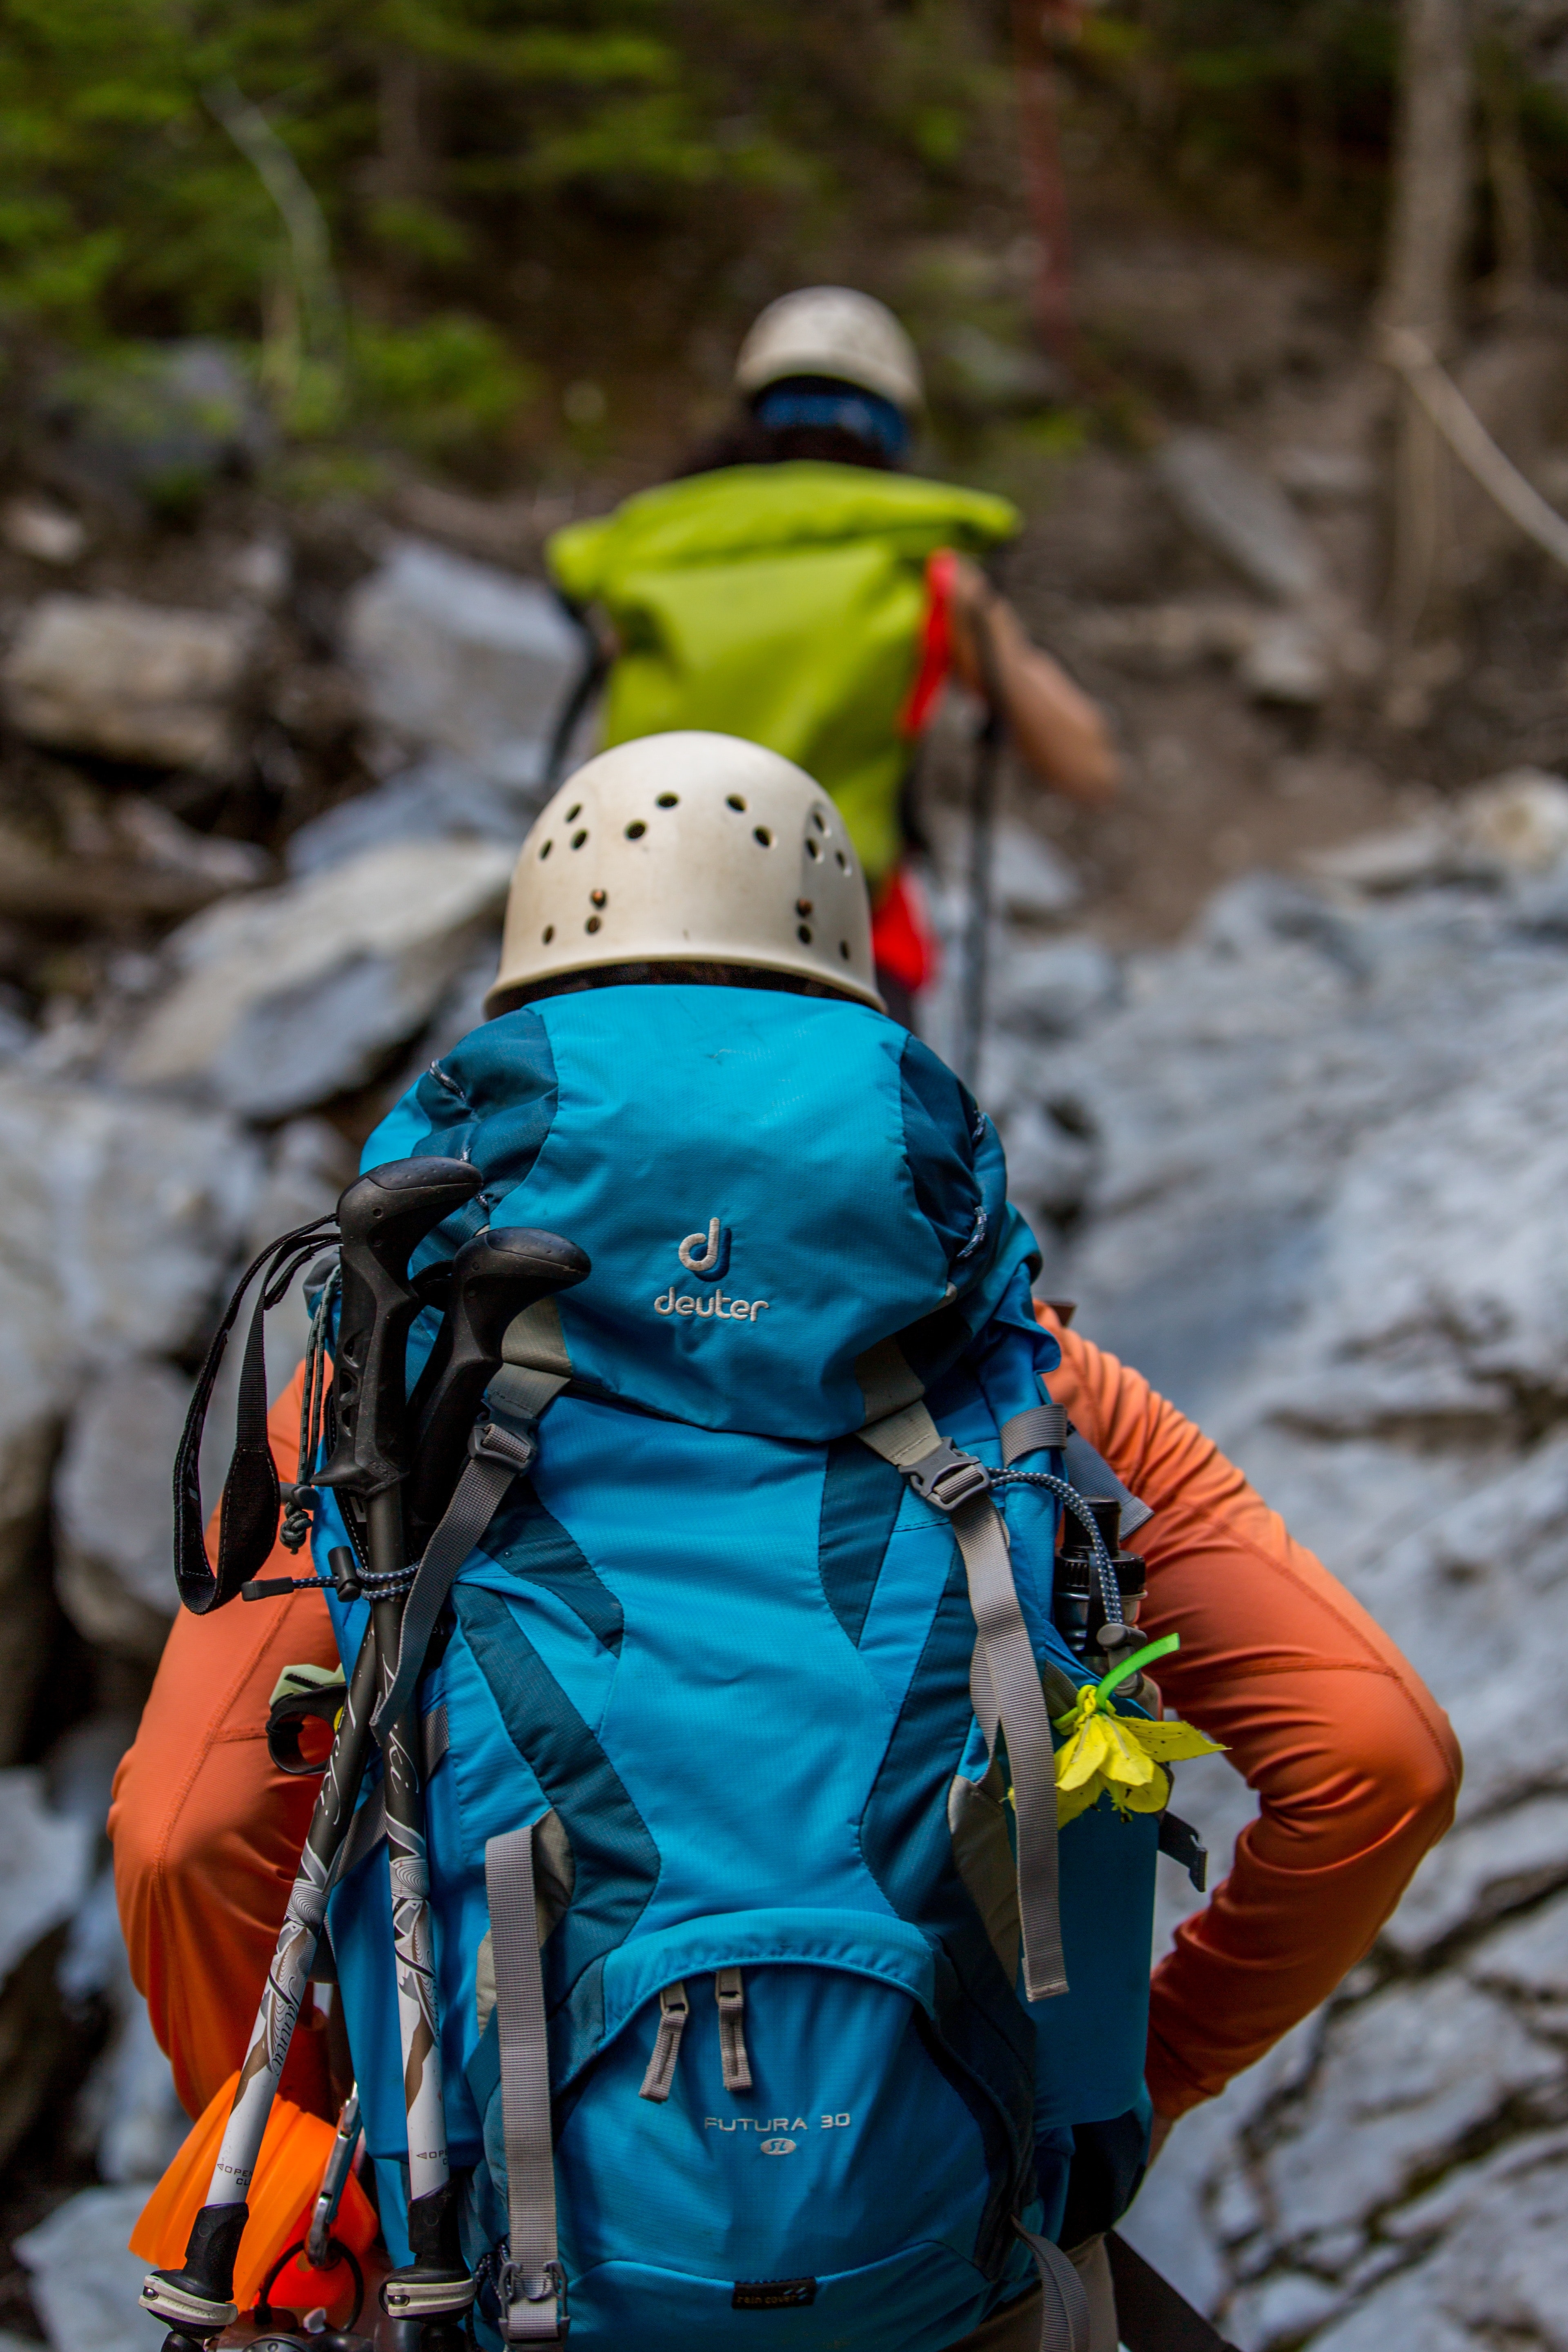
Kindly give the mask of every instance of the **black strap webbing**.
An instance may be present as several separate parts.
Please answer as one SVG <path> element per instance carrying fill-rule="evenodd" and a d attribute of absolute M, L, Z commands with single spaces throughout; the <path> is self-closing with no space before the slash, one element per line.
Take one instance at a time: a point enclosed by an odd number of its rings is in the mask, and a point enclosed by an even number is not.
<path fill-rule="evenodd" d="M 208 1349 L 190 1405 L 174 1469 L 174 1570 L 181 1601 L 192 1613 L 204 1614 L 231 1601 L 262 1566 L 276 1542 L 280 1501 L 278 1476 L 268 1440 L 264 1326 L 266 1311 L 281 1298 L 294 1276 L 327 1237 L 322 1230 L 336 1219 L 333 1211 L 286 1234 L 258 1255 L 239 1282 Z M 258 1275 L 261 1276 L 247 1340 L 237 1403 L 235 1451 L 224 1487 L 220 1515 L 218 1559 L 216 1568 L 207 1557 L 200 1483 L 200 1452 L 205 1419 L 229 1338 L 247 1292 Z"/>
<path fill-rule="evenodd" d="M 1120 2334 L 1128 2352 L 1236 2352 L 1236 2348 L 1158 2272 L 1114 2231 L 1107 2236 L 1106 2246 L 1113 2280 Z"/>

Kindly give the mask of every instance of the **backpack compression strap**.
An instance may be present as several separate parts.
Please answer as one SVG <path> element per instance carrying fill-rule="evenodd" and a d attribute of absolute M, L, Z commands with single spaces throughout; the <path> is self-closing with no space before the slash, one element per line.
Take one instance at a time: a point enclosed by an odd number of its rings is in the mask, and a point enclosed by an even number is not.
<path fill-rule="evenodd" d="M 405 1607 L 395 1671 L 373 1716 L 373 1728 L 394 1725 L 411 1700 L 440 1612 L 459 1569 L 485 1533 L 512 1481 L 531 1468 L 537 1453 L 537 1419 L 566 1384 L 566 1376 L 532 1372 L 507 1363 L 492 1380 L 488 1390 L 491 1417 L 477 1424 L 469 1439 L 469 1459 L 456 1489 L 418 1563 Z"/>
<path fill-rule="evenodd" d="M 489 1839 L 484 1853 L 494 1969 L 509 2214 L 508 2259 L 500 2265 L 499 2282 L 501 2335 L 508 2345 L 560 2343 L 568 2330 L 566 2278 L 559 2256 L 546 2020 L 536 1911 L 532 1824 Z"/>
<path fill-rule="evenodd" d="M 994 1756 L 999 1728 L 1006 1742 L 1017 1829 L 1017 1870 L 1026 1994 L 1033 2001 L 1067 1991 L 1058 1888 L 1057 1800 L 1053 1744 L 1038 1665 L 1017 1599 L 1003 1520 L 990 1492 L 990 1475 L 979 1462 L 941 1437 L 924 1402 L 916 1401 L 857 1432 L 862 1442 L 898 1469 L 919 1496 L 950 1519 L 964 1564 L 977 1636 L 971 1668 L 971 1699 L 985 1739 L 988 1759 Z"/>

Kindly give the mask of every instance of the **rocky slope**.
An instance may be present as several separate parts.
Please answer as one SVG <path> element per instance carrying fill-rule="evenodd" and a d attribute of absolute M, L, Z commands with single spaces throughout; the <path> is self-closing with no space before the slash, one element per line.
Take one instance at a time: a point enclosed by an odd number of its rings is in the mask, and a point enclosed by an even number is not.
<path fill-rule="evenodd" d="M 1568 1734 L 1559 1692 L 1568 1626 L 1568 1276 L 1560 1223 L 1568 1171 L 1568 788 L 1533 778 L 1478 796 L 1458 821 L 1357 850 L 1317 885 L 1253 876 L 1220 895 L 1190 945 L 1127 961 L 1117 1002 L 1050 1052 L 1019 1037 L 999 1040 L 991 1081 L 1016 1132 L 1061 1136 L 1057 1163 L 1035 1144 L 1060 1238 L 1044 1287 L 1079 1298 L 1079 1325 L 1139 1364 L 1211 1431 L 1289 1522 L 1397 1636 L 1451 1715 L 1468 1756 L 1458 1826 L 1424 1866 L 1376 1949 L 1331 2002 L 1223 2099 L 1182 2124 L 1135 2212 L 1129 2233 L 1250 2352 L 1371 2352 L 1385 2344 L 1562 2346 L 1568 2266 L 1561 2224 L 1568 2144 Z M 1247 1796 L 1217 1759 L 1184 1776 L 1184 1809 L 1233 1834 Z"/>
<path fill-rule="evenodd" d="M 1103 816 L 1015 806 L 997 843 L 998 940 L 984 1087 L 1050 1258 L 1043 1285 L 1193 1410 L 1405 1643 L 1460 1727 L 1470 1758 L 1463 1821 L 1344 1995 L 1223 2103 L 1184 2124 L 1141 2205 L 1134 2231 L 1246 2347 L 1350 2346 L 1415 2314 L 1440 2346 L 1474 2339 L 1493 2238 L 1511 2231 L 1510 2345 L 1553 2345 L 1551 2212 L 1568 1983 L 1568 1742 L 1554 1699 L 1558 1573 L 1568 1501 L 1568 1286 L 1552 1217 L 1568 1154 L 1568 787 L 1527 775 L 1455 806 L 1413 782 L 1453 781 L 1455 728 L 1376 715 L 1366 665 L 1378 397 L 1357 360 L 1326 409 L 1321 375 L 1292 391 L 1282 326 L 1276 390 L 1239 438 L 1173 434 L 1152 460 L 1097 448 L 1067 470 L 1014 575 L 1020 601 L 1119 714 L 1129 755 L 1125 803 Z M 172 1609 L 166 1465 L 216 1300 L 254 1246 L 331 1204 L 369 1125 L 414 1071 L 478 1019 L 510 868 L 580 647 L 537 584 L 476 554 L 531 568 L 557 509 L 410 492 L 397 518 L 346 504 L 311 515 L 215 488 L 201 530 L 179 541 L 116 520 L 69 484 L 0 504 L 0 2160 L 16 2182 L 0 2216 L 37 2283 L 0 2272 L 0 2326 L 119 2352 L 135 2285 L 123 2228 L 184 2126 L 119 1949 L 100 1833 L 110 1773 L 137 1716 Z M 1500 759 L 1563 760 L 1557 606 L 1528 582 L 1529 630 L 1448 687 Z M 952 714 L 927 771 L 938 914 L 959 935 L 965 715 Z M 1247 1796 L 1222 1763 L 1194 1769 L 1183 1800 L 1222 1844 Z M 1421 821 L 1304 875 L 1300 854 L 1415 809 Z M 952 1001 L 931 1009 L 939 1046 L 955 1034 Z"/>

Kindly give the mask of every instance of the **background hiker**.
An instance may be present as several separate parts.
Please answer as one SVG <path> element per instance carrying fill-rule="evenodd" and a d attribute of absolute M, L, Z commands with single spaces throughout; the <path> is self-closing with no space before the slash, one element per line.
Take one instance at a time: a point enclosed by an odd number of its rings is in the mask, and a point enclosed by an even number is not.
<path fill-rule="evenodd" d="M 950 677 L 982 697 L 991 670 L 1015 747 L 1043 784 L 1083 802 L 1103 801 L 1116 790 L 1117 761 L 1103 713 L 1029 637 L 975 560 L 1004 546 L 1020 526 L 1016 509 L 996 496 L 921 479 L 905 471 L 924 390 L 910 338 L 883 304 L 850 289 L 812 288 L 784 296 L 761 314 L 742 345 L 734 373 L 741 414 L 680 478 L 628 499 L 610 516 L 568 526 L 549 543 L 555 582 L 578 608 L 597 608 L 615 648 L 601 730 L 605 745 L 673 728 L 717 729 L 746 736 L 790 757 L 823 784 L 844 813 L 872 892 L 878 984 L 900 1019 L 934 969 L 932 941 L 920 898 L 901 864 L 910 834 L 907 792 L 915 749 Z"/>
<path fill-rule="evenodd" d="M 704 1085 L 749 1084 L 748 1068 L 760 1072 L 764 1091 L 730 1130 L 738 1138 L 725 1182 L 765 1186 L 780 1223 L 818 1208 L 795 1161 L 835 1165 L 847 1147 L 843 1124 L 805 1130 L 830 1136 L 826 1157 L 811 1159 L 803 1133 L 787 1157 L 780 1141 L 801 1097 L 826 1082 L 837 996 L 865 1005 L 869 980 L 867 910 L 824 803 L 804 778 L 794 808 L 773 762 L 751 747 L 669 735 L 646 746 L 626 747 L 576 776 L 541 820 L 519 863 L 500 975 L 489 1001 L 498 1015 L 426 1077 L 376 1134 L 367 1157 L 397 1157 L 418 1145 L 449 1153 L 459 1141 L 506 1187 L 569 1182 L 613 1187 L 578 1199 L 602 1204 L 585 1222 L 604 1231 L 617 1200 L 637 1252 L 643 1211 L 630 1202 L 618 1169 L 630 1135 L 638 1137 L 639 1202 L 664 1180 L 665 1163 L 684 1168 L 682 1137 L 662 1142 L 654 1100 L 665 1101 L 675 1071 L 685 1130 L 700 1138 L 701 1181 L 710 1181 L 714 1144 L 698 1093 Z M 1115 2343 L 1094 2248 L 1133 2189 L 1144 2158 L 1151 2108 L 1164 2124 L 1219 2089 L 1321 1999 L 1367 1948 L 1423 1853 L 1448 1822 L 1459 1759 L 1443 1717 L 1391 1643 L 1315 1559 L 1292 1543 L 1282 1526 L 1201 1434 L 1127 1370 L 1038 1309 L 1053 1395 L 1119 1476 L 1154 1509 L 1138 1541 L 1150 1572 L 1140 1640 L 1180 1633 L 1181 1648 L 1156 1668 L 1166 1698 L 1186 1720 L 1225 1743 L 1260 1796 L 1259 1822 L 1241 1838 L 1233 1871 L 1206 1910 L 1185 1925 L 1156 1975 L 1140 2073 L 1149 2093 L 1098 2105 L 1081 2095 L 1070 2131 L 1046 2116 L 1036 2131 L 1047 2225 L 1079 2256 L 1101 2302 L 1101 2343 Z M 194 2105 L 236 2066 L 284 1894 L 285 1813 L 300 1814 L 300 1783 L 285 1786 L 266 1764 L 265 1703 L 283 1663 L 334 1664 L 337 1646 L 320 1595 L 307 1591 L 253 1613 L 240 1609 L 177 1623 L 137 1743 L 121 1769 L 113 1823 L 121 1910 L 136 1969 Z M 986 1124 L 927 1049 L 859 1009 L 847 1016 L 855 1051 L 872 1050 L 863 1074 L 859 1126 L 874 1134 L 887 1102 L 882 1074 L 898 1072 L 900 1129 L 929 1230 L 948 1230 L 949 1296 L 958 1300 L 1008 1296 L 1029 1261 L 1027 1237 L 998 1198 L 981 1214 L 1001 1169 Z M 694 1433 L 705 1445 L 737 1442 L 713 1434 L 735 1424 L 731 1390 L 700 1348 L 721 1335 L 713 1317 L 725 1291 L 708 1289 L 706 1329 L 694 1311 L 679 1340 L 673 1305 L 677 1288 L 698 1306 L 701 1280 L 729 1281 L 731 1324 L 737 1295 L 759 1300 L 759 1270 L 771 1240 L 763 1223 L 736 1218 L 736 1264 L 710 1229 L 686 1237 L 674 1280 L 658 1252 L 649 1258 L 668 1286 L 647 1302 L 647 1330 L 669 1336 L 658 1344 L 670 1393 L 706 1417 Z M 616 1600 L 605 1559 L 593 1567 L 561 1525 L 530 1503 L 521 1528 L 497 1546 L 501 1573 L 510 1559 L 565 1611 L 561 1628 L 574 1642 L 586 1638 L 588 1616 L 603 1630 L 583 1656 L 608 1657 L 613 1610 L 622 1610 L 616 1639 L 635 1648 L 649 1631 L 631 1598 Z M 878 1465 L 851 1434 L 833 1475 L 834 1514 L 828 1512 L 820 1475 L 809 1522 L 815 1611 L 826 1594 L 842 1629 L 853 1597 L 857 1643 L 878 1585 L 875 1550 L 869 1583 L 856 1561 Z M 620 1385 L 645 1378 L 650 1342 L 633 1364 L 594 1351 L 594 1327 L 567 1326 L 598 1368 L 588 1386 L 602 1401 L 574 1405 L 585 1434 L 605 1428 L 584 1458 L 578 1501 L 628 1473 L 619 1455 L 635 1443 L 658 1448 L 665 1423 L 608 1410 Z M 784 1323 L 796 1273 L 765 1286 L 776 1322 L 755 1327 L 765 1343 L 776 1328 L 783 1350 L 740 1402 L 747 1430 L 782 1395 L 793 1427 L 812 1391 L 789 1389 L 798 1352 Z M 922 1382 L 946 1418 L 961 1392 L 942 1388 L 970 1327 L 947 1309 L 900 1332 L 910 1358 L 894 1349 L 893 1373 L 930 1350 Z M 1039 2342 L 1039 2293 L 1014 2268 L 1000 2278 L 1000 2309 L 985 2318 L 973 2344 L 1008 2352 Z M 626 1102 L 610 1103 L 601 1078 L 584 1088 L 579 1059 L 614 1047 L 626 1020 L 640 1023 L 663 1046 L 616 1062 Z M 746 1665 L 747 1706 L 767 1706 L 773 1685 L 800 1666 L 793 1654 L 760 1642 Z M 217 1950 L 231 1972 L 233 2018 L 218 2003 L 192 2008 L 183 1989 Z M 913 1405 L 889 1405 L 888 1370 L 859 1371 L 867 1427 L 884 1428 Z M 812 1223 L 825 1264 L 870 1194 L 863 1181 L 826 1223 Z M 783 1485 L 770 1510 L 779 1524 L 755 1559 L 763 1589 L 787 1551 Z M 289 1475 L 298 1397 L 286 1396 L 271 1418 L 280 1470 Z M 569 1366 L 559 1320 L 537 1341 L 540 1361 Z M 345 1984 L 363 1983 L 363 1957 L 333 1932 Z M 712 1588 L 711 1608 L 722 1614 L 738 1604 L 732 1567 Z M 842 1288 L 813 1292 L 818 1327 L 830 1329 Z M 658 1539 L 646 1506 L 627 1538 L 635 1556 Z M 395 2173 L 382 2169 L 384 2219 L 395 2220 Z M 1019 1288 L 1024 1315 L 1002 1333 L 1037 1333 L 1026 1289 Z M 1084 1849 L 1077 1822 L 1062 1830 L 1064 1863 Z M 912 1819 L 899 1832 L 898 1851 L 924 1853 Z M 785 1163 L 800 1200 L 787 1210 L 777 1177 Z M 769 1858 L 753 1851 L 761 1823 L 752 1822 L 748 1869 L 766 1873 Z M 1103 2022 L 1108 2042 L 1128 2024 L 1126 2002 Z M 681 1621 L 689 1645 L 710 1632 L 694 1615 Z M 886 1548 L 900 1508 L 896 1486 L 879 1541 Z M 250 1889 L 237 1885 L 247 1844 L 255 1858 Z M 896 1260 L 894 1212 L 877 1219 Z M 1047 2047 L 1054 2002 L 1035 2003 Z M 769 1034 L 795 1040 L 777 1060 L 764 1045 Z M 921 2343 L 969 2343 L 963 2326 L 949 2337 L 923 2334 Z M 636 1777 L 648 1763 L 622 1749 L 622 1768 Z M 521 1643 L 526 1618 L 513 1616 L 504 1643 Z M 624 2128 L 642 2128 L 647 2119 L 622 2106 Z M 1092 2035 L 1084 2039 L 1092 2067 L 1104 2054 Z M 1015 1553 L 1026 1554 L 1026 1521 L 1016 1530 Z M 958 1701 L 967 1714 L 968 1675 L 959 1675 Z M 589 1746 L 616 1740 L 606 1720 Z M 658 1088 L 648 1090 L 641 1073 L 657 1067 Z M 716 1459 L 697 1447 L 689 1465 Z M 605 1142 L 589 1145 L 603 1115 Z M 666 1672 L 680 1673 L 679 1643 Z M 894 1622 L 883 1620 L 879 1638 L 890 1639 Z M 473 1626 L 494 1618 L 489 1601 Z M 806 886 L 817 893 L 804 915 Z M 953 1815 L 942 1814 L 944 1842 Z M 471 1750 L 455 1738 L 459 1760 Z"/>

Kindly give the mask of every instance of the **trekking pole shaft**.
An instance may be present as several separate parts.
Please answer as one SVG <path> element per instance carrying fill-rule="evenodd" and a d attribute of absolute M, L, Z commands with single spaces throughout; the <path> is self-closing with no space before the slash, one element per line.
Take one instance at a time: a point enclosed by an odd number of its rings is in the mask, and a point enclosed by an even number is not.
<path fill-rule="evenodd" d="M 235 2259 L 248 2215 L 247 2192 L 317 1952 L 335 1864 L 352 1819 L 370 1747 L 370 1725 L 381 1669 L 374 1626 L 362 1643 L 334 1738 L 204 2206 L 194 2222 L 181 2273 L 152 2272 L 142 2291 L 142 2308 L 198 2337 L 222 2328 L 232 2296 Z"/>
<path fill-rule="evenodd" d="M 457 2202 L 447 2158 L 426 1847 L 412 1706 L 383 1728 L 384 1794 L 393 1915 L 395 1973 L 405 2089 L 409 2178 L 407 2224 L 413 2264 L 392 2273 L 380 2290 L 383 2308 L 401 2328 L 398 2347 L 446 2352 L 460 2341 L 460 2322 L 474 2296 L 475 2282 L 461 2255 Z M 391 1579 L 403 1571 L 405 1542 L 402 1492 L 395 1487 L 371 1497 L 366 1512 L 366 1537 L 373 1573 Z M 405 1597 L 377 1600 L 372 1612 L 384 1694 L 396 1668 Z"/>
<path fill-rule="evenodd" d="M 385 1729 L 384 1750 L 385 1812 L 391 1885 L 396 1993 L 407 2112 L 410 2206 L 446 2189 L 448 2175 L 436 2000 L 427 1856 L 413 1716 L 409 1710 Z M 402 1602 L 384 1601 L 376 1606 L 384 1690 L 388 1685 L 396 1656 Z"/>

